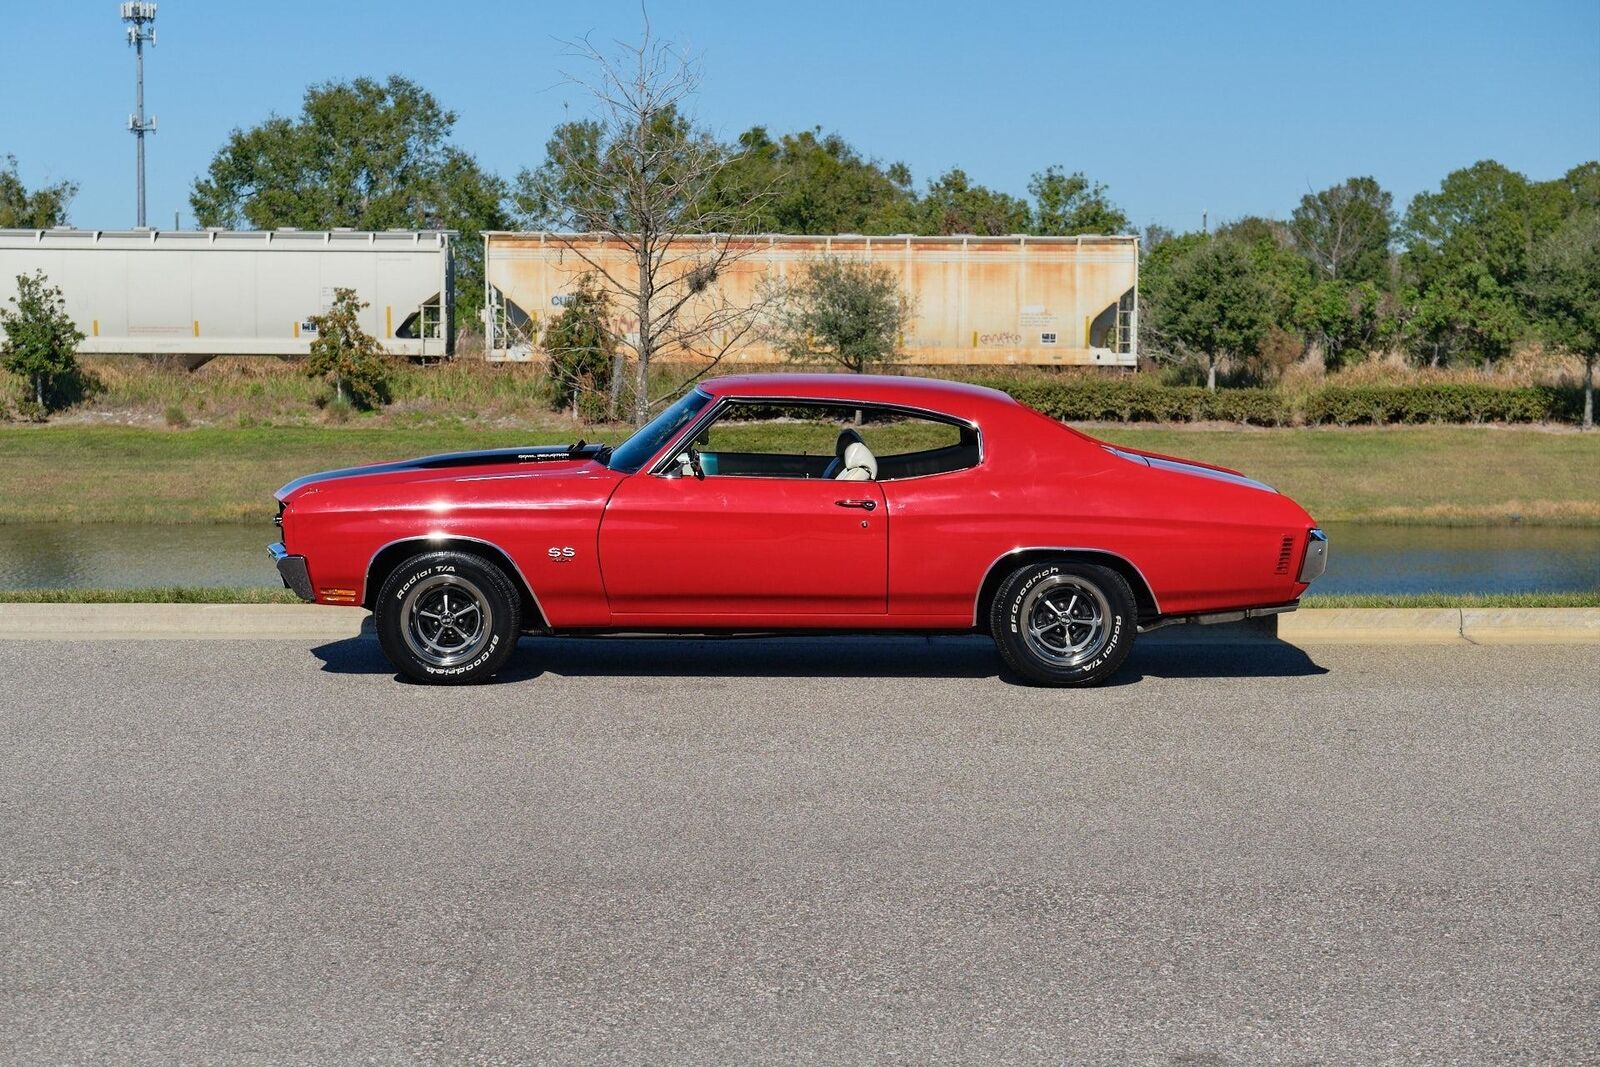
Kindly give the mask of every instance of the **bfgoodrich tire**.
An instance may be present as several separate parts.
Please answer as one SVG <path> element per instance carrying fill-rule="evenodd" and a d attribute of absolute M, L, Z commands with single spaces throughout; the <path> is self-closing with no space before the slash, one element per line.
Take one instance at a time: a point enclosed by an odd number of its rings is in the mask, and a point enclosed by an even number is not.
<path fill-rule="evenodd" d="M 1058 560 L 1024 564 L 1007 576 L 998 589 L 991 609 L 990 628 L 1002 657 L 1014 671 L 1036 684 L 1054 686 L 1091 686 L 1101 684 L 1119 669 L 1132 647 L 1137 627 L 1136 603 L 1126 580 L 1116 571 L 1100 566 Z"/>
<path fill-rule="evenodd" d="M 467 684 L 486 680 L 499 671 L 513 653 L 520 630 L 520 596 L 505 573 L 496 565 L 466 552 L 440 551 L 413 556 L 395 569 L 384 582 L 373 607 L 380 648 L 399 672 L 416 681 L 435 684 Z"/>

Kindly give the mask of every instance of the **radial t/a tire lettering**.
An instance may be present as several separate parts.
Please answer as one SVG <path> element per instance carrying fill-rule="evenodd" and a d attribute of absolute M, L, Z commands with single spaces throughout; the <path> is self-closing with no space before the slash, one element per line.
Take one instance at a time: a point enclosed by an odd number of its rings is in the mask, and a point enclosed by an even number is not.
<path fill-rule="evenodd" d="M 1048 560 L 1020 565 L 1001 583 L 991 607 L 989 627 L 1004 661 L 1020 675 L 1037 684 L 1053 686 L 1091 686 L 1101 684 L 1119 669 L 1132 647 L 1137 627 L 1136 601 L 1124 576 L 1106 567 L 1063 560 Z"/>
<path fill-rule="evenodd" d="M 498 672 L 514 651 L 520 628 L 520 596 L 503 569 L 479 556 L 452 550 L 419 554 L 403 562 L 386 579 L 374 603 L 375 623 L 381 649 L 399 672 L 416 681 L 432 684 L 466 684 L 483 681 Z"/>

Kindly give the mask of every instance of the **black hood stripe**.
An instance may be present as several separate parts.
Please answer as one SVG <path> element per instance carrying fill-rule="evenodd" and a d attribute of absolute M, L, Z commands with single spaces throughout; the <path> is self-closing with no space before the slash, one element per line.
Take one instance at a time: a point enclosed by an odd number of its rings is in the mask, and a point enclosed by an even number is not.
<path fill-rule="evenodd" d="M 439 454 L 409 460 L 332 470 L 306 475 L 283 486 L 276 495 L 280 500 L 305 486 L 325 481 L 351 477 L 423 470 L 444 470 L 469 467 L 571 460 L 592 459 L 602 451 L 602 445 L 586 445 L 579 449 L 559 445 L 509 448 Z"/>

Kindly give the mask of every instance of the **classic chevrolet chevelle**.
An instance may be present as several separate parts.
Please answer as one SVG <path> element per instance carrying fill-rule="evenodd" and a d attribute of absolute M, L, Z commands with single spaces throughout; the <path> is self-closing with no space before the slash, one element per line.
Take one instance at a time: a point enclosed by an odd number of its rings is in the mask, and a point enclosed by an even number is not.
<path fill-rule="evenodd" d="M 618 447 L 583 445 L 458 453 L 309 475 L 277 492 L 282 541 L 270 549 L 286 585 L 308 602 L 363 605 L 373 611 L 381 647 L 398 670 L 419 681 L 463 683 L 486 679 L 505 665 L 522 633 L 854 631 L 988 631 L 1011 668 L 1042 685 L 1087 685 L 1104 681 L 1122 665 L 1137 633 L 1177 622 L 1217 622 L 1289 610 L 1326 565 L 1327 539 L 1300 505 L 1235 471 L 1104 444 L 986 388 L 906 377 L 779 374 L 708 379 Z"/>

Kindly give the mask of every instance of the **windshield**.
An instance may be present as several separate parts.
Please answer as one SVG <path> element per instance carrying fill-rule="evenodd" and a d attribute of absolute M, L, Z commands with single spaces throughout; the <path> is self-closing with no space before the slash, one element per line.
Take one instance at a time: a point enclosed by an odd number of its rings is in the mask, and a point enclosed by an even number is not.
<path fill-rule="evenodd" d="M 710 396 L 695 388 L 663 411 L 653 420 L 630 437 L 611 453 L 607 466 L 621 473 L 631 474 L 636 472 L 687 424 L 695 418 L 711 400 Z"/>

